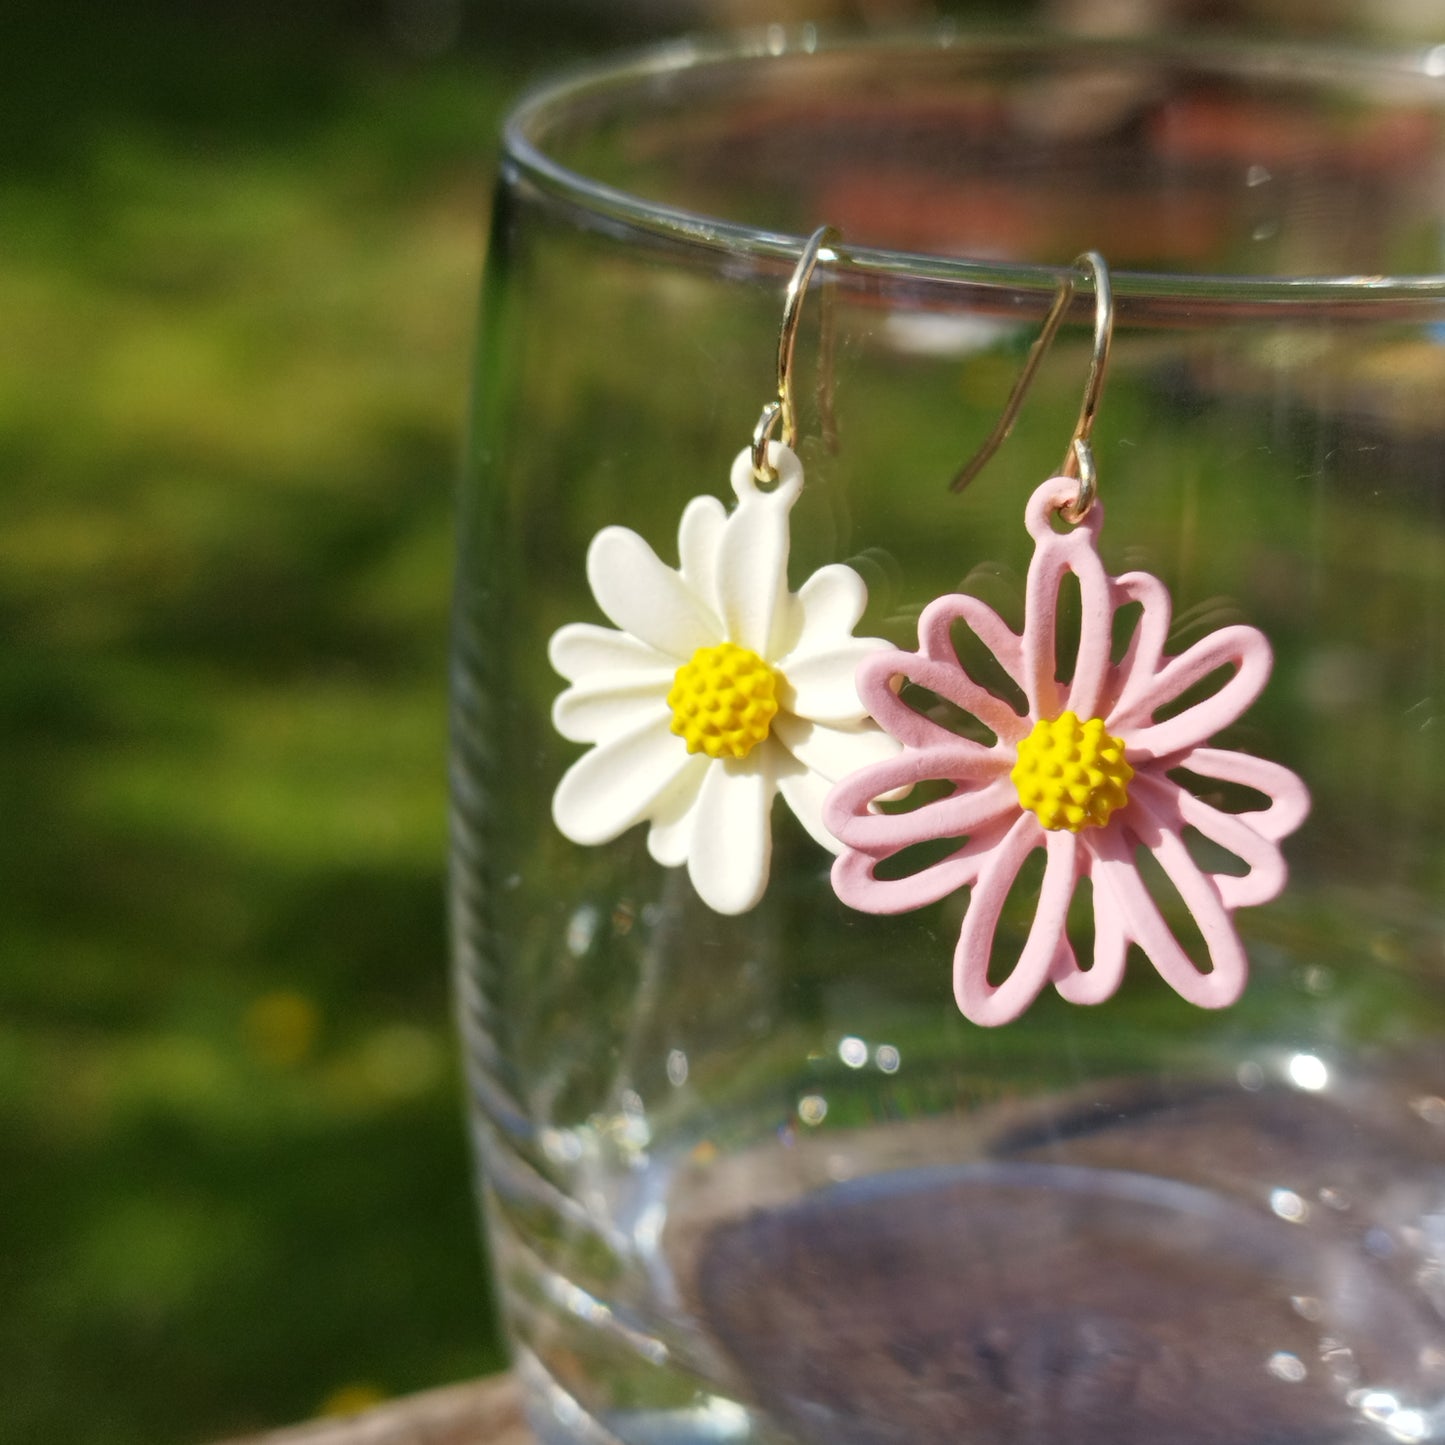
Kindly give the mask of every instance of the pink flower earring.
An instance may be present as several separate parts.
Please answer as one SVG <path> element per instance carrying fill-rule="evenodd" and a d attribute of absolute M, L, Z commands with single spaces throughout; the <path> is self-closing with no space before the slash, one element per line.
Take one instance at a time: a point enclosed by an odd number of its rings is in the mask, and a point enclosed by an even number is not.
<path fill-rule="evenodd" d="M 1271 673 L 1272 651 L 1262 631 L 1238 624 L 1221 628 L 1175 657 L 1165 655 L 1172 605 L 1164 583 L 1144 571 L 1109 576 L 1097 551 L 1103 517 L 1089 438 L 1107 364 L 1113 312 L 1107 265 L 1092 251 L 1073 263 L 1091 276 L 1096 300 L 1095 348 L 1085 399 L 1062 473 L 1038 486 L 1026 506 L 1025 523 L 1036 544 L 1027 579 L 1024 629 L 1019 635 L 972 595 L 939 596 L 920 616 L 918 651 L 878 650 L 860 662 L 856 682 L 865 707 L 902 750 L 839 781 L 825 801 L 824 821 L 845 847 L 833 866 L 833 887 L 842 901 L 860 911 L 885 915 L 919 909 L 966 887 L 971 890 L 954 958 L 954 993 L 962 1014 L 980 1025 L 1002 1025 L 1019 1017 L 1048 983 L 1074 1004 L 1103 1003 L 1121 986 L 1129 945 L 1137 945 L 1180 996 L 1204 1008 L 1223 1008 L 1240 998 L 1248 962 L 1232 918 L 1235 909 L 1275 898 L 1287 882 L 1280 842 L 1306 818 L 1310 800 L 1302 780 L 1280 764 L 1207 745 L 1212 735 L 1235 721 L 1258 697 Z M 1027 858 L 1040 848 L 1047 858 L 1034 918 L 1018 958 L 1000 983 L 989 978 L 1001 910 Z M 1142 849 L 1153 855 L 1194 919 L 1209 954 L 1210 971 L 1197 968 L 1151 897 L 1136 861 Z M 1073 276 L 1065 280 L 992 437 L 953 483 L 961 490 L 1006 437 L 1024 393 L 1075 292 Z M 1027 701 L 1023 714 L 968 675 L 950 638 L 956 621 L 970 626 Z M 1076 665 L 1067 683 L 1056 677 L 1057 607 L 1064 574 L 1077 578 L 1083 614 Z M 976 718 L 997 740 L 990 746 L 960 736 L 910 705 L 900 688 L 914 683 Z M 1179 770 L 1264 794 L 1268 806 L 1255 811 L 1227 813 L 1189 792 L 1172 775 Z M 1094 925 L 1093 958 L 1081 967 L 1065 925 L 1079 880 L 1091 882 Z M 906 877 L 878 877 L 878 867 L 911 846 L 944 839 L 960 840 L 950 855 Z M 1188 828 L 1243 862 L 1244 873 L 1214 871 L 1196 861 L 1185 844 Z M 878 800 L 930 781 L 949 791 L 908 811 L 879 811 Z M 1189 689 L 1225 666 L 1235 671 L 1211 696 L 1158 718 Z M 1114 615 L 1134 603 L 1141 611 L 1122 657 L 1113 658 Z M 1072 530 L 1055 530 L 1056 515 Z"/>

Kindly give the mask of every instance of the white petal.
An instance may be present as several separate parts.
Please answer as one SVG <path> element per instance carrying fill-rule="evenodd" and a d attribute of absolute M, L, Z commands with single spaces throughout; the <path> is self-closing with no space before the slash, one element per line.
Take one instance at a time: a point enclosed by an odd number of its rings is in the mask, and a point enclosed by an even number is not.
<path fill-rule="evenodd" d="M 795 485 L 786 477 L 773 492 L 763 493 L 754 486 L 738 486 L 739 502 L 727 523 L 717 552 L 717 603 L 727 639 L 766 657 L 772 654 L 772 632 L 779 605 L 787 594 L 786 574 L 789 551 L 789 515 L 802 477 L 799 469 Z M 740 456 L 735 466 L 735 487 L 739 470 L 746 465 L 750 477 L 750 463 Z"/>
<path fill-rule="evenodd" d="M 788 597 L 775 622 L 773 641 L 780 658 L 826 650 L 839 639 L 848 637 L 862 616 L 867 604 L 867 587 L 861 576 L 849 565 L 838 563 L 820 568 L 807 579 L 798 593 Z"/>
<path fill-rule="evenodd" d="M 672 679 L 672 672 L 664 672 L 660 677 L 634 674 L 604 675 L 570 687 L 558 696 L 553 705 L 552 720 L 557 732 L 571 741 L 592 743 L 601 742 L 641 728 L 659 716 L 672 717 L 665 698 Z"/>
<path fill-rule="evenodd" d="M 856 680 L 857 664 L 870 653 L 888 645 L 878 638 L 846 638 L 835 642 L 828 650 L 797 655 L 776 667 L 787 685 L 783 690 L 783 703 L 788 710 L 805 718 L 826 723 L 857 723 L 869 715 L 859 695 Z"/>
<path fill-rule="evenodd" d="M 653 859 L 664 867 L 677 867 L 686 862 L 695 826 L 698 799 L 708 766 L 708 760 L 700 755 L 691 758 L 691 765 L 679 779 L 677 785 L 669 794 L 666 808 L 660 807 L 654 815 L 647 839 L 648 850 Z"/>
<path fill-rule="evenodd" d="M 841 853 L 844 845 L 827 829 L 822 820 L 824 802 L 833 785 L 831 781 L 795 763 L 793 770 L 780 771 L 778 782 L 780 791 L 791 810 L 814 840 L 833 854 Z"/>
<path fill-rule="evenodd" d="M 709 496 L 700 496 L 690 501 L 682 514 L 678 536 L 681 573 L 686 584 L 716 612 L 717 608 L 716 573 L 717 555 L 727 516 L 726 509 L 719 499 Z"/>
<path fill-rule="evenodd" d="M 708 768 L 698 800 L 688 861 L 689 876 L 703 901 L 717 913 L 736 916 L 756 906 L 767 886 L 771 852 L 770 809 L 778 785 L 769 763 L 772 751 L 762 747 L 746 760 L 715 762 Z"/>
<path fill-rule="evenodd" d="M 616 626 L 679 662 L 687 661 L 698 648 L 716 644 L 721 638 L 720 623 L 706 603 L 691 590 L 678 572 L 665 566 L 642 538 L 628 529 L 614 526 L 603 529 L 593 540 L 587 554 L 587 577 L 600 607 Z"/>
<path fill-rule="evenodd" d="M 684 742 L 670 731 L 670 717 L 666 714 L 638 728 L 594 747 L 568 769 L 553 796 L 553 818 L 559 830 L 572 841 L 586 846 L 611 841 L 636 822 L 666 806 L 674 789 L 698 759 L 688 753 Z"/>
<path fill-rule="evenodd" d="M 548 654 L 552 667 L 567 680 L 575 682 L 593 673 L 634 677 L 653 674 L 670 679 L 678 663 L 654 648 L 625 633 L 587 623 L 572 623 L 559 628 L 549 641 Z"/>
<path fill-rule="evenodd" d="M 900 751 L 901 743 L 872 725 L 851 728 L 830 726 L 780 712 L 774 720 L 773 731 L 779 740 L 798 761 L 832 783 L 863 767 L 892 758 Z"/>

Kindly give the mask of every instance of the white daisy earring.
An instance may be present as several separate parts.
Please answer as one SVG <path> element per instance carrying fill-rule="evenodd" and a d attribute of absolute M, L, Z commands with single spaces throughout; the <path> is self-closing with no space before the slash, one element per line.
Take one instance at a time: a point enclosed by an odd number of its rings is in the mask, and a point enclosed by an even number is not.
<path fill-rule="evenodd" d="M 1233 723 L 1259 696 L 1272 670 L 1271 648 L 1262 631 L 1245 625 L 1224 626 L 1176 656 L 1166 655 L 1172 602 L 1163 581 L 1145 572 L 1110 576 L 1097 551 L 1103 515 L 1089 438 L 1107 361 L 1113 316 L 1107 267 L 1095 252 L 1073 263 L 1091 274 L 1096 298 L 1095 350 L 1084 403 L 1061 475 L 1042 482 L 1026 506 L 1025 523 L 1034 540 L 1021 635 L 976 597 L 954 594 L 935 599 L 920 616 L 918 651 L 883 649 L 859 664 L 858 689 L 873 716 L 901 745 L 900 753 L 842 779 L 826 800 L 824 820 L 845 846 L 832 869 L 835 892 L 859 911 L 887 914 L 922 908 L 966 887 L 970 895 L 954 955 L 954 994 L 962 1014 L 984 1026 L 1013 1021 L 1050 985 L 1074 1004 L 1100 1004 L 1119 988 L 1132 944 L 1188 1002 L 1211 1010 L 1233 1004 L 1245 987 L 1248 959 L 1232 918 L 1238 907 L 1269 902 L 1287 882 L 1280 842 L 1304 821 L 1310 800 L 1302 780 L 1279 763 L 1208 745 L 1212 734 Z M 1000 914 L 1027 858 L 1038 849 L 1046 859 L 1031 927 L 1018 957 L 1001 970 L 993 966 Z M 993 436 L 953 484 L 966 485 L 1006 437 L 1024 392 L 1074 293 L 1072 277 L 1061 290 Z M 1199 967 L 1175 936 L 1149 891 L 1137 859 L 1150 852 L 1197 925 L 1210 965 Z M 969 676 L 953 645 L 952 628 L 960 620 L 973 630 L 1013 683 L 1012 701 Z M 1056 675 L 1059 588 L 1067 572 L 1078 580 L 1082 622 L 1075 666 L 1066 682 Z M 977 719 L 994 738 L 992 745 L 960 736 L 909 702 L 908 681 Z M 1266 806 L 1228 813 L 1188 790 L 1176 773 L 1250 789 Z M 1092 958 L 1079 961 L 1066 929 L 1068 910 L 1081 880 L 1090 881 L 1094 927 Z M 894 860 L 919 843 L 956 841 L 948 855 L 902 877 Z M 879 811 L 876 800 L 931 781 L 930 800 L 908 811 Z M 1113 649 L 1116 613 L 1134 605 L 1140 610 L 1121 654 Z M 1181 696 L 1228 667 L 1232 673 L 1206 697 L 1179 708 Z M 1211 844 L 1212 864 L 1198 863 L 1185 842 L 1190 829 Z"/>
<path fill-rule="evenodd" d="M 820 568 L 794 593 L 788 587 L 789 515 L 802 489 L 793 388 L 793 354 L 803 298 L 818 262 L 838 260 L 838 233 L 823 226 L 805 244 L 788 288 L 778 348 L 778 388 L 731 468 L 734 510 L 710 495 L 693 498 L 680 517 L 677 568 L 666 565 L 639 534 L 613 525 L 594 536 L 585 567 L 594 598 L 614 628 L 582 622 L 565 625 L 551 637 L 548 658 L 570 685 L 555 700 L 552 722 L 562 737 L 591 747 L 565 771 L 553 797 L 553 821 L 568 839 L 582 845 L 607 844 L 638 823 L 648 824 L 648 851 L 664 867 L 685 867 L 700 898 L 717 913 L 735 915 L 755 907 L 766 889 L 770 871 L 772 806 L 778 792 L 816 842 L 836 853 L 842 845 L 822 824 L 823 800 L 835 780 L 895 754 L 901 745 L 871 719 L 856 690 L 858 662 L 887 644 L 852 635 L 868 599 L 859 573 L 840 563 Z"/>

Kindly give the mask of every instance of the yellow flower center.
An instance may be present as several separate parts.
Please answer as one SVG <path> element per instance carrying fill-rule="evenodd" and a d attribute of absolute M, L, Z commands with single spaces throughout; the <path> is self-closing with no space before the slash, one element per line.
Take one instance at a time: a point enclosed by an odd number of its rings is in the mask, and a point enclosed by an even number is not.
<path fill-rule="evenodd" d="M 702 752 L 713 758 L 744 758 L 769 735 L 771 723 L 777 712 L 777 675 L 757 653 L 726 641 L 716 646 L 698 648 L 690 660 L 678 669 L 666 700 L 673 713 L 671 731 L 685 739 L 689 753 Z"/>
<path fill-rule="evenodd" d="M 1081 723 L 1075 712 L 1067 711 L 1053 721 L 1040 720 L 1018 746 L 1017 760 L 1010 774 L 1022 806 L 1035 812 L 1045 829 L 1078 832 L 1089 826 L 1105 826 L 1113 812 L 1127 803 L 1127 785 L 1135 772 L 1126 759 L 1123 741 L 1105 732 L 1105 722 L 1097 717 Z"/>

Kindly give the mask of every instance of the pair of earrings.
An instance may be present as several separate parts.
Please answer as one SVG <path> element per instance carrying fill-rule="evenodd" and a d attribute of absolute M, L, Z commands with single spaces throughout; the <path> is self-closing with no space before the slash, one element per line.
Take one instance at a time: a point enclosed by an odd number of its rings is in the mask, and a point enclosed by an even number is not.
<path fill-rule="evenodd" d="M 1108 267 L 1092 252 L 1074 262 L 1091 276 L 1096 303 L 1094 355 L 1081 413 L 1063 468 L 1035 490 L 1024 511 L 1033 544 L 1021 634 L 973 595 L 942 595 L 922 611 L 916 651 L 853 635 L 868 601 L 864 579 L 844 563 L 820 567 L 795 593 L 788 589 L 789 515 L 802 489 L 791 365 L 803 295 L 824 251 L 836 261 L 838 235 L 826 226 L 810 237 L 789 285 L 778 351 L 778 391 L 731 470 L 734 510 L 709 495 L 692 499 L 679 522 L 679 567 L 668 567 L 636 532 L 608 526 L 590 543 L 585 568 L 595 599 L 615 628 L 575 622 L 554 633 L 548 655 L 569 685 L 553 706 L 556 730 L 590 749 L 564 773 L 552 803 L 557 828 L 576 844 L 601 844 L 646 821 L 649 853 L 662 866 L 685 866 L 699 897 L 719 914 L 741 914 L 758 903 L 769 881 L 772 804 L 779 793 L 812 837 L 836 855 L 831 883 L 843 904 L 875 915 L 908 912 L 970 890 L 954 960 L 954 998 L 968 1019 L 989 1026 L 1015 1020 L 1049 983 L 1073 1003 L 1101 1003 L 1118 989 L 1131 943 L 1189 1003 L 1220 1009 L 1240 997 L 1248 969 L 1233 911 L 1277 897 L 1287 878 L 1279 843 L 1303 821 L 1310 803 L 1303 782 L 1284 766 L 1208 743 L 1256 700 L 1271 672 L 1271 648 L 1258 628 L 1226 625 L 1176 656 L 1166 655 L 1172 603 L 1164 583 L 1144 571 L 1110 576 L 1097 551 L 1103 515 L 1089 440 L 1113 331 Z M 1033 925 L 1001 983 L 989 979 L 1002 907 L 1028 857 L 1041 848 L 1046 858 Z M 992 437 L 954 483 L 960 489 L 1001 443 L 1075 292 L 1072 275 L 1061 288 Z M 1209 972 L 1196 967 L 1149 893 L 1136 859 L 1150 852 L 1194 918 L 1210 956 Z M 970 677 L 954 649 L 953 627 L 963 622 L 989 650 L 1027 703 L 1023 712 Z M 1057 678 L 1056 641 L 1059 592 L 1066 573 L 1077 578 L 1082 614 L 1076 663 L 1067 681 Z M 996 739 L 991 745 L 965 738 L 911 704 L 902 684 L 912 683 L 977 719 Z M 1176 770 L 1261 793 L 1267 806 L 1238 814 L 1217 809 L 1175 780 Z M 1094 917 L 1093 958 L 1081 966 L 1065 927 L 1071 901 L 1087 878 Z M 879 867 L 915 845 L 948 839 L 959 845 L 945 857 L 903 877 L 879 876 Z M 1189 853 L 1186 828 L 1243 862 L 1243 873 L 1208 870 Z M 1194 686 L 1225 667 L 1233 674 L 1206 699 L 1169 711 Z M 1138 616 L 1122 656 L 1114 657 L 1115 614 L 1137 604 Z M 907 806 L 921 783 L 929 800 Z"/>

